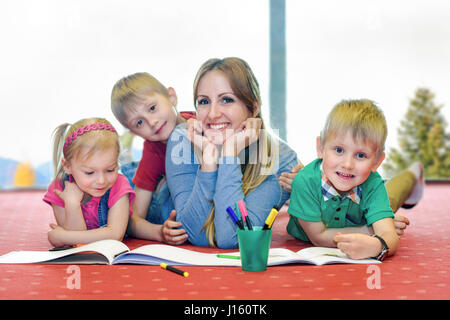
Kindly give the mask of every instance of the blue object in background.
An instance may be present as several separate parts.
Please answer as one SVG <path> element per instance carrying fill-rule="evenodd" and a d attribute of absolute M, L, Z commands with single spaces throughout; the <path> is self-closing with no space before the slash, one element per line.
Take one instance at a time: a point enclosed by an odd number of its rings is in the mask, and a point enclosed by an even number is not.
<path fill-rule="evenodd" d="M 0 157 L 0 190 L 4 190 L 21 189 L 14 185 L 14 176 L 18 166 L 20 163 L 19 161 L 12 159 Z M 39 165 L 34 169 L 35 177 L 35 185 L 31 188 L 42 189 L 47 189 L 49 184 L 54 178 L 54 170 L 52 162 L 48 161 Z M 142 156 L 142 150 L 132 148 L 132 157 L 134 161 L 139 161 Z"/>
<path fill-rule="evenodd" d="M 9 189 L 14 187 L 14 174 L 19 163 L 18 161 L 11 159 L 5 158 L 1 158 L 0 156 L 0 189 Z"/>

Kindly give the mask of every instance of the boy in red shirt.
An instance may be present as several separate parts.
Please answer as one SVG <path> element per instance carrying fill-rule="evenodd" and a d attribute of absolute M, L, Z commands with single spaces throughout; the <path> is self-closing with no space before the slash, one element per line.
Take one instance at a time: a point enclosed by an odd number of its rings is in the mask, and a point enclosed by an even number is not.
<path fill-rule="evenodd" d="M 132 181 L 135 186 L 136 197 L 133 206 L 133 214 L 130 220 L 128 228 L 129 234 L 137 238 L 160 241 L 172 244 L 180 244 L 187 240 L 187 235 L 184 229 L 180 229 L 181 223 L 175 221 L 176 213 L 174 209 L 166 220 L 162 221 L 158 211 L 168 199 L 169 195 L 164 179 L 165 173 L 165 157 L 167 140 L 175 127 L 190 118 L 196 117 L 194 112 L 176 112 L 177 97 L 175 90 L 171 87 L 166 88 L 155 78 L 147 73 L 136 73 L 118 80 L 113 88 L 111 98 L 111 110 L 120 123 L 134 134 L 142 137 L 145 141 L 142 156 Z M 135 167 L 133 163 L 122 166 L 123 173 L 127 176 L 127 171 L 134 172 Z M 163 195 L 155 199 L 156 194 Z"/>

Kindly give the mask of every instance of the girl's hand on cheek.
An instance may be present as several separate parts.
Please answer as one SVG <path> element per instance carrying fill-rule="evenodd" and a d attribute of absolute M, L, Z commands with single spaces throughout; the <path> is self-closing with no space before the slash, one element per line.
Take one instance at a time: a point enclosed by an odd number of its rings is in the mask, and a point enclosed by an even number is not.
<path fill-rule="evenodd" d="M 66 205 L 71 204 L 78 204 L 82 201 L 84 193 L 83 192 L 78 186 L 75 182 L 64 181 L 65 185 L 65 187 L 63 191 L 58 190 L 54 188 L 54 193 L 62 199 Z"/>

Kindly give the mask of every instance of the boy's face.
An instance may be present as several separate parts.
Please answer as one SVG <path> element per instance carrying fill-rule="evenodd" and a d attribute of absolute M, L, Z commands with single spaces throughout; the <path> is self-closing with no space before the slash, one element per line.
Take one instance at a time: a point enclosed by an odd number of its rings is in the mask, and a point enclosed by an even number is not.
<path fill-rule="evenodd" d="M 130 131 L 146 140 L 153 141 L 159 141 L 166 143 L 170 135 L 177 123 L 177 115 L 174 108 L 176 106 L 177 100 L 176 94 L 173 88 L 168 88 L 169 96 L 167 97 L 164 95 L 154 92 L 148 95 L 142 102 L 135 105 L 126 111 L 126 123 Z"/>
<path fill-rule="evenodd" d="M 376 145 L 370 142 L 366 143 L 362 141 L 354 139 L 350 131 L 344 134 L 340 133 L 335 135 L 332 135 L 326 139 L 324 145 L 321 145 L 319 136 L 317 139 L 317 149 L 318 157 L 323 159 L 322 163 L 324 172 L 329 181 L 338 192 L 346 192 L 366 181 L 371 172 L 375 172 L 384 159 L 385 155 L 383 152 L 379 157 L 376 153 Z"/>

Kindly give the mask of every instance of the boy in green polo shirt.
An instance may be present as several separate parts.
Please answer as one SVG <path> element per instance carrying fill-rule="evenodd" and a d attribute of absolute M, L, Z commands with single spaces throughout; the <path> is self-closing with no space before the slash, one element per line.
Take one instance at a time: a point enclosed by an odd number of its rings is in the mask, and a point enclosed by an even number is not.
<path fill-rule="evenodd" d="M 317 140 L 317 148 L 318 158 L 303 168 L 296 176 L 292 184 L 292 190 L 288 212 L 291 216 L 287 228 L 288 233 L 301 240 L 308 241 L 317 246 L 338 247 L 352 259 L 360 259 L 375 257 L 381 260 L 387 255 L 395 254 L 399 240 L 394 223 L 394 215 L 389 202 L 396 203 L 396 211 L 410 193 L 418 177 L 412 171 L 406 171 L 402 178 L 398 176 L 395 181 L 408 180 L 407 184 L 397 185 L 390 189 L 399 189 L 389 193 L 396 199 L 389 198 L 383 179 L 376 171 L 385 158 L 384 147 L 387 134 L 387 124 L 381 111 L 372 101 L 366 100 L 343 101 L 334 107 L 327 119 L 325 126 Z"/>

